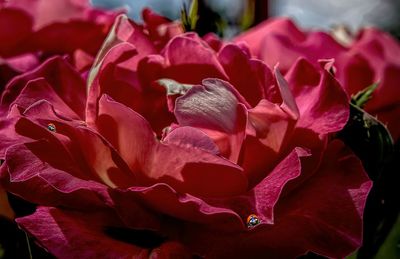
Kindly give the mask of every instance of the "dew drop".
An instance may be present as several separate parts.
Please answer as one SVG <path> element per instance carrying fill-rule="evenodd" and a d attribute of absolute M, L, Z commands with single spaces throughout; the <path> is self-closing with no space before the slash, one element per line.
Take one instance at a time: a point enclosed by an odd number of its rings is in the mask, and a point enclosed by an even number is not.
<path fill-rule="evenodd" d="M 49 123 L 47 126 L 47 128 L 49 131 L 56 132 L 56 127 L 53 123 Z"/>
<path fill-rule="evenodd" d="M 257 215 L 253 214 L 252 214 L 247 217 L 247 227 L 250 228 L 254 227 L 261 223 L 261 222 Z"/>

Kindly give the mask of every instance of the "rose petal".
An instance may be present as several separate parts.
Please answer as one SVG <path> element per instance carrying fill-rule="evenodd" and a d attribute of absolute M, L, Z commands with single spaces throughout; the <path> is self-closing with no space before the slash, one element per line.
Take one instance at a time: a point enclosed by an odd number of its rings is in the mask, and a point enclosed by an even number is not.
<path fill-rule="evenodd" d="M 23 14 L 27 17 L 18 17 L 18 21 L 8 20 L 7 24 L 12 24 L 17 25 L 15 34 L 5 33 L 8 40 L 13 42 L 10 54 L 14 55 L 24 52 L 31 52 L 42 51 L 47 54 L 71 52 L 77 49 L 81 49 L 91 54 L 95 54 L 104 39 L 105 34 L 115 17 L 117 12 L 109 12 L 99 9 L 95 9 L 89 5 L 88 1 L 79 3 L 72 0 L 59 0 L 53 1 L 49 4 L 47 1 L 39 0 L 30 1 L 24 0 L 13 0 L 3 4 L 6 11 L 19 12 Z M 22 29 L 24 32 L 23 37 L 19 34 Z M 73 37 L 76 35 L 81 35 L 81 37 Z"/>
<path fill-rule="evenodd" d="M 21 10 L 8 8 L 2 8 L 0 11 L 0 56 L 4 57 L 13 56 L 19 53 L 16 47 L 17 44 L 31 33 L 32 29 L 32 24 L 33 22 L 30 16 L 25 12 Z M 12 24 L 13 28 L 11 31 L 9 25 Z"/>
<path fill-rule="evenodd" d="M 45 102 L 40 102 L 28 108 L 24 113 L 29 119 L 36 122 L 36 126 L 46 128 L 49 122 L 53 123 L 56 128 L 56 132 L 49 134 L 61 143 L 74 161 L 83 166 L 82 171 L 86 172 L 85 177 L 93 177 L 98 180 L 105 183 L 111 187 L 116 187 L 117 185 L 121 187 L 128 186 L 135 182 L 135 177 L 132 175 L 127 166 L 105 139 L 97 133 L 89 128 L 85 127 L 82 123 L 63 119 L 57 114 L 49 103 Z M 24 129 L 20 129 L 21 134 L 23 134 Z M 47 128 L 45 132 L 49 135 Z"/>
<path fill-rule="evenodd" d="M 144 248 L 117 240 L 106 234 L 106 227 L 118 226 L 118 222 L 112 214 L 100 211 L 86 213 L 63 210 L 49 207 L 39 207 L 34 214 L 16 220 L 20 226 L 37 240 L 37 242 L 52 254 L 58 258 L 134 258 L 148 258 L 149 251 Z"/>
<path fill-rule="evenodd" d="M 220 157 L 204 151 L 198 148 L 183 147 L 170 144 L 160 143 L 156 140 L 150 126 L 145 119 L 138 114 L 123 105 L 113 101 L 104 96 L 99 103 L 99 114 L 97 123 L 100 133 L 107 138 L 119 152 L 130 168 L 135 174 L 144 184 L 148 184 L 154 181 L 168 183 L 176 189 L 183 193 L 187 192 L 205 196 L 222 196 L 243 192 L 247 186 L 247 182 L 239 167 Z M 221 181 L 224 180 L 224 185 L 221 189 Z"/>
<path fill-rule="evenodd" d="M 103 64 L 107 61 L 106 57 L 112 48 L 121 43 L 126 42 L 133 46 L 137 53 L 137 56 L 131 61 L 133 64 L 133 69 L 135 69 L 139 60 L 145 56 L 150 54 L 155 53 L 155 49 L 152 43 L 135 22 L 129 21 L 126 15 L 119 15 L 115 20 L 113 25 L 96 57 L 94 64 L 89 74 L 88 81 L 88 85 L 90 88 L 92 84 L 99 71 L 101 66 L 106 66 Z M 108 63 L 110 59 L 113 60 L 112 58 L 108 58 Z"/>
<path fill-rule="evenodd" d="M 188 90 L 185 95 L 177 98 L 174 114 L 180 126 L 190 126 L 200 128 L 216 142 L 219 146 L 222 154 L 226 155 L 232 162 L 237 162 L 239 158 L 242 144 L 245 138 L 245 131 L 247 120 L 247 111 L 243 104 L 239 104 L 232 87 L 226 82 L 216 79 L 205 79 L 202 86 L 195 86 Z"/>
<path fill-rule="evenodd" d="M 165 48 L 165 57 L 169 65 L 164 73 L 164 78 L 170 78 L 182 83 L 193 84 L 197 84 L 201 83 L 203 79 L 213 77 L 226 80 L 227 77 L 223 69 L 216 56 L 215 52 L 199 39 L 191 34 L 186 34 L 182 36 L 177 36 L 171 40 Z M 193 71 L 197 71 L 194 74 Z"/>
<path fill-rule="evenodd" d="M 117 98 L 130 103 L 132 99 L 129 97 L 134 97 L 138 90 L 131 84 L 126 82 L 125 78 L 121 79 L 115 76 L 115 72 L 117 69 L 117 64 L 137 54 L 136 50 L 130 43 L 120 43 L 109 50 L 109 51 L 102 61 L 98 68 L 94 67 L 91 69 L 88 80 L 88 95 L 86 109 L 86 115 L 88 124 L 94 123 L 97 112 L 98 99 L 105 93 L 115 94 Z M 129 79 L 133 80 L 132 75 Z M 93 75 L 93 79 L 89 78 Z M 118 86 L 114 84 L 118 82 Z"/>
<path fill-rule="evenodd" d="M 5 161 L 1 168 L 1 183 L 6 190 L 19 196 L 31 202 L 46 205 L 57 206 L 61 206 L 86 210 L 88 209 L 105 207 L 108 199 L 105 186 L 101 184 L 94 182 L 77 178 L 76 176 L 82 176 L 82 173 L 72 164 L 65 160 L 66 156 L 60 157 L 62 149 L 56 149 L 54 145 L 44 141 L 37 141 L 37 142 L 15 145 L 9 148 L 6 153 Z M 56 167 L 62 165 L 64 169 L 68 168 L 68 172 Z M 46 164 L 41 161 L 45 158 Z M 58 151 L 57 155 L 53 152 Z"/>
<path fill-rule="evenodd" d="M 336 75 L 338 79 L 342 84 L 347 93 L 351 94 L 355 94 L 360 91 L 374 83 L 375 73 L 371 66 L 365 58 L 359 53 L 347 53 L 337 58 L 337 62 L 336 66 L 338 69 Z"/>
<path fill-rule="evenodd" d="M 229 78 L 229 81 L 253 107 L 263 98 L 265 98 L 265 89 L 267 88 L 266 81 L 263 77 L 271 76 L 269 80 L 272 80 L 272 75 L 267 67 L 263 69 L 257 66 L 257 61 L 249 59 L 249 57 L 237 45 L 229 44 L 222 48 L 218 54 L 218 59 Z"/>
<path fill-rule="evenodd" d="M 193 148 L 199 148 L 203 150 L 211 153 L 216 155 L 220 154 L 218 148 L 212 140 L 203 132 L 193 127 L 183 126 L 185 127 L 179 127 L 171 131 L 163 140 L 164 143 L 169 144 L 173 144 L 179 146 L 187 146 Z"/>
<path fill-rule="evenodd" d="M 217 205 L 212 205 L 201 198 L 196 197 L 190 194 L 185 194 L 179 193 L 166 184 L 158 183 L 148 187 L 133 187 L 123 190 L 116 190 L 120 193 L 112 196 L 116 206 L 121 207 L 129 201 L 136 200 L 144 202 L 148 207 L 156 211 L 190 223 L 198 223 L 211 226 L 216 229 L 224 230 L 230 233 L 243 230 L 245 227 L 242 219 L 236 212 L 229 208 L 225 208 Z M 162 197 L 163 202 L 160 202 L 160 197 Z"/>
<path fill-rule="evenodd" d="M 359 160 L 339 141 L 334 141 L 330 146 L 324 160 L 324 166 L 300 188 L 293 192 L 290 197 L 282 197 L 275 206 L 274 225 L 261 225 L 241 234 L 233 235 L 208 229 L 203 226 L 196 228 L 191 228 L 185 238 L 194 251 L 207 251 L 203 256 L 210 257 L 216 256 L 229 258 L 234 257 L 241 257 L 262 258 L 266 257 L 283 258 L 294 258 L 311 251 L 327 257 L 340 258 L 344 257 L 353 251 L 361 244 L 362 228 L 362 215 L 367 195 L 372 185 L 365 173 Z"/>
<path fill-rule="evenodd" d="M 88 184 L 84 181 L 93 180 L 103 182 L 109 186 L 127 187 L 135 183 L 135 177 L 130 171 L 128 167 L 111 146 L 97 133 L 85 127 L 79 122 L 65 120 L 57 115 L 50 104 L 42 101 L 31 106 L 24 112 L 24 116 L 15 124 L 15 129 L 21 136 L 16 138 L 15 143 L 18 143 L 35 140 L 39 140 L 39 143 L 33 145 L 32 154 L 25 155 L 33 161 L 38 160 L 40 166 L 43 160 L 50 164 L 45 166 L 42 172 L 33 170 L 31 171 L 23 169 L 9 169 L 12 175 L 19 173 L 22 170 L 23 180 L 26 173 L 32 173 L 33 178 L 37 176 L 45 181 L 52 182 L 54 179 L 50 177 L 51 173 L 45 174 L 45 170 L 51 172 L 53 166 L 58 173 L 68 181 L 68 175 L 73 178 L 69 182 L 76 182 L 76 188 L 81 188 L 85 189 Z M 57 189 L 62 191 L 69 192 L 63 184 L 57 182 Z M 50 122 L 54 125 L 55 129 L 53 132 L 47 129 Z M 43 149 L 36 149 L 36 145 L 42 145 Z M 6 163 L 9 163 L 6 154 Z M 7 148 L 7 154 L 11 151 Z M 104 185 L 101 189 L 106 189 Z M 74 179 L 75 176 L 80 179 Z M 22 145 L 22 149 L 26 148 Z M 29 149 L 25 152 L 29 153 Z"/>
<path fill-rule="evenodd" d="M 113 29 L 110 33 L 91 70 L 88 78 L 89 96 L 87 103 L 87 121 L 90 126 L 96 120 L 98 100 L 103 94 L 107 94 L 117 101 L 122 103 L 138 112 L 149 120 L 159 134 L 164 127 L 172 122 L 172 116 L 168 111 L 166 106 L 165 93 L 162 89 L 158 89 L 151 86 L 152 80 L 148 80 L 146 75 L 155 73 L 153 66 L 150 70 L 143 68 L 145 61 L 143 61 L 157 51 L 148 37 L 139 26 L 132 22 L 129 22 L 126 17 L 120 16 L 115 23 Z"/>
<path fill-rule="evenodd" d="M 261 224 L 274 224 L 274 208 L 279 199 L 284 188 L 286 188 L 287 183 L 300 176 L 302 169 L 300 160 L 311 155 L 307 151 L 301 148 L 296 148 L 291 152 L 274 168 L 269 173 L 267 168 L 263 174 L 263 179 L 252 188 L 247 194 L 229 198 L 230 199 L 210 200 L 212 205 L 233 210 L 240 215 L 244 221 L 249 215 L 254 214 L 261 220 Z"/>
<path fill-rule="evenodd" d="M 291 32 L 287 34 L 294 36 L 292 37 L 302 38 L 303 33 L 296 27 L 292 20 L 285 17 L 276 17 L 276 18 L 265 21 L 250 29 L 245 32 L 238 35 L 234 40 L 236 42 L 244 41 L 248 44 L 250 49 L 255 52 L 252 54 L 258 55 L 260 47 L 264 36 L 270 33 L 278 32 L 281 30 Z"/>
<path fill-rule="evenodd" d="M 264 173 L 266 169 L 272 169 L 276 164 L 277 160 L 282 152 L 287 148 L 299 117 L 299 112 L 295 101 L 290 91 L 287 83 L 276 67 L 275 69 L 275 75 L 277 88 L 279 93 L 272 93 L 277 89 L 270 89 L 269 95 L 274 95 L 274 99 L 280 99 L 280 105 L 273 103 L 266 99 L 261 100 L 257 106 L 249 110 L 249 121 L 247 129 L 247 134 L 249 135 L 244 143 L 243 165 L 252 187 L 265 177 Z"/>
<path fill-rule="evenodd" d="M 349 110 L 348 97 L 339 84 L 335 79 L 328 71 L 324 70 L 320 72 L 313 67 L 314 66 L 304 59 L 300 58 L 287 74 L 286 77 L 300 111 L 300 119 L 298 122 L 297 127 L 309 128 L 320 134 L 336 132 L 342 129 L 348 120 L 349 114 Z"/>
<path fill-rule="evenodd" d="M 66 61 L 59 57 L 54 57 L 45 62 L 35 70 L 16 77 L 7 85 L 2 95 L 1 102 L 2 110 L 8 110 L 13 101 L 15 100 L 30 80 L 40 78 L 44 78 L 66 105 L 77 114 L 81 119 L 85 118 L 84 114 L 85 108 L 86 93 L 85 92 L 85 84 L 79 73 L 72 68 Z M 38 100 L 43 93 L 37 92 L 38 96 L 34 100 Z"/>
<path fill-rule="evenodd" d="M 142 16 L 144 21 L 144 26 L 148 31 L 151 38 L 154 43 L 158 48 L 158 49 L 162 49 L 168 42 L 172 38 L 177 35 L 183 34 L 184 32 L 183 28 L 180 22 L 176 21 L 172 21 L 156 13 L 148 8 L 144 8 L 142 12 Z"/>
<path fill-rule="evenodd" d="M 47 82 L 44 78 L 40 78 L 36 79 L 30 80 L 22 90 L 16 99 L 11 105 L 18 105 L 20 108 L 25 109 L 36 102 L 41 100 L 45 100 L 49 102 L 54 106 L 57 113 L 69 118 L 76 120 L 80 120 L 80 118 L 61 98 L 52 87 Z"/>
<path fill-rule="evenodd" d="M 223 46 L 224 42 L 214 33 L 211 32 L 206 34 L 201 38 L 216 52 L 219 52 L 220 50 Z"/>

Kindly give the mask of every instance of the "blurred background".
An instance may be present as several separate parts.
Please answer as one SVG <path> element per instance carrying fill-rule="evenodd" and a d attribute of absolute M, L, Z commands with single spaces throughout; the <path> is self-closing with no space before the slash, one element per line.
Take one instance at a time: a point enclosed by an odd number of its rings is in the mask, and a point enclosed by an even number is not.
<path fill-rule="evenodd" d="M 400 0 L 327 0 L 323 1 L 317 0 L 209 0 L 202 0 L 202 4 L 220 16 L 226 24 L 226 28 L 229 32 L 225 36 L 229 37 L 241 31 L 244 27 L 248 27 L 256 24 L 264 20 L 269 17 L 278 16 L 287 16 L 291 17 L 301 26 L 307 28 L 319 28 L 327 30 L 337 25 L 346 25 L 351 31 L 355 31 L 364 26 L 377 26 L 398 36 L 400 25 Z M 145 7 L 149 7 L 163 15 L 171 19 L 179 19 L 180 15 L 180 10 L 183 5 L 190 6 L 190 0 L 92 0 L 93 5 L 108 8 L 126 8 L 130 17 L 137 21 L 141 21 L 140 12 Z"/>

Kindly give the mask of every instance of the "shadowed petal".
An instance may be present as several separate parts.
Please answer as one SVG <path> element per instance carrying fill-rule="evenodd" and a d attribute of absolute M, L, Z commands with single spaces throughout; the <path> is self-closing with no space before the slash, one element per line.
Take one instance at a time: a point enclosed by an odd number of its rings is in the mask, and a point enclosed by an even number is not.
<path fill-rule="evenodd" d="M 29 234 L 34 236 L 37 242 L 58 258 L 144 258 L 148 258 L 149 250 L 144 248 L 115 239 L 106 233 L 107 227 L 116 227 L 120 226 L 114 215 L 101 211 L 86 213 L 64 210 L 48 207 L 39 207 L 34 214 L 15 220 Z"/>

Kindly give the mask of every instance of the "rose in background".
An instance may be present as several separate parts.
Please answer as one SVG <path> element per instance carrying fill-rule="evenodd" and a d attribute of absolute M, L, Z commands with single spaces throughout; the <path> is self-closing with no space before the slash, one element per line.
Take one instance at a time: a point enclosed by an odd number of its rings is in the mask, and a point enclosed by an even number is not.
<path fill-rule="evenodd" d="M 245 41 L 249 46 L 253 55 L 259 58 L 271 66 L 279 63 L 283 73 L 289 70 L 292 63 L 299 57 L 303 57 L 310 61 L 314 66 L 318 66 L 318 59 L 334 59 L 335 75 L 350 97 L 371 85 L 378 82 L 378 87 L 373 93 L 372 98 L 365 107 L 366 111 L 376 116 L 381 121 L 386 124 L 392 135 L 394 140 L 398 140 L 400 136 L 400 90 L 399 86 L 400 78 L 400 60 L 396 57 L 400 56 L 400 43 L 388 34 L 376 28 L 366 28 L 362 30 L 355 36 L 345 35 L 345 41 L 338 41 L 333 36 L 321 31 L 301 31 L 291 20 L 284 18 L 276 18 L 265 22 L 238 36 L 235 41 Z"/>
<path fill-rule="evenodd" d="M 93 8 L 88 1 L 60 0 L 49 1 L 43 0 L 1 0 L 0 5 L 0 88 L 1 90 L 9 79 L 19 74 L 30 70 L 36 67 L 47 58 L 55 54 L 67 54 L 71 56 L 78 56 L 79 65 L 84 66 L 84 62 L 89 60 L 96 55 L 118 12 L 109 11 Z"/>
<path fill-rule="evenodd" d="M 303 58 L 294 61 L 284 79 L 277 67 L 271 71 L 263 61 L 252 58 L 246 44 L 212 45 L 217 42 L 209 38 L 202 39 L 194 33 L 175 35 L 154 33 L 120 15 L 97 56 L 86 82 L 79 71 L 62 57 L 50 58 L 36 69 L 12 80 L 2 95 L 0 107 L 4 115 L 0 130 L 4 137 L 0 147 L 0 157 L 5 160 L 1 168 L 1 184 L 8 191 L 26 200 L 39 205 L 35 213 L 17 219 L 18 224 L 51 253 L 60 258 L 105 258 L 162 256 L 174 258 L 195 255 L 210 257 L 293 257 L 312 251 L 329 257 L 344 257 L 361 244 L 363 209 L 371 184 L 360 162 L 342 142 L 331 137 L 346 125 L 349 114 L 349 101 L 344 91 L 330 72 L 332 64 L 324 62 L 317 68 Z"/>

